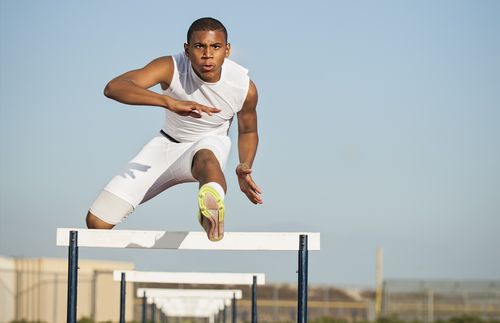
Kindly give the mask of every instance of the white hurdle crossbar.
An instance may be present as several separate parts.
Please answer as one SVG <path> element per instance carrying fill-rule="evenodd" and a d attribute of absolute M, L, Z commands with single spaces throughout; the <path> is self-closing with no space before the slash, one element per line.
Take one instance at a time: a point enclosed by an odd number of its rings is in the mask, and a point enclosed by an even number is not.
<path fill-rule="evenodd" d="M 309 250 L 320 250 L 320 233 L 282 232 L 228 232 L 224 233 L 224 239 L 218 242 L 213 242 L 208 239 L 206 233 L 202 232 L 154 231 L 116 230 L 78 229 L 64 228 L 57 228 L 57 246 L 69 246 L 69 231 L 78 231 L 78 247 L 126 248 L 157 249 L 192 250 L 251 250 L 256 251 L 260 250 L 275 251 L 295 251 L 299 250 L 298 240 L 300 235 L 308 235 L 309 239 Z"/>
<path fill-rule="evenodd" d="M 218 299 L 231 299 L 234 297 L 237 299 L 242 299 L 242 291 L 238 289 L 175 289 L 153 288 L 139 288 L 136 292 L 136 297 L 141 298 L 144 296 L 154 298 L 195 298 Z"/>
<path fill-rule="evenodd" d="M 67 323 L 76 323 L 76 308 L 78 256 L 78 246 L 89 247 L 120 248 L 174 249 L 185 250 L 263 250 L 274 251 L 293 250 L 298 251 L 298 323 L 307 323 L 307 286 L 308 264 L 308 250 L 320 250 L 320 233 L 280 232 L 225 232 L 223 241 L 215 242 L 209 241 L 204 232 L 145 231 L 127 230 L 104 230 L 57 228 L 57 246 L 68 246 L 68 300 Z M 124 313 L 120 313 L 120 323 L 125 323 Z M 252 309 L 252 318 L 256 317 L 256 309 Z"/>
<path fill-rule="evenodd" d="M 113 273 L 113 277 L 115 281 L 121 281 L 121 273 L 125 273 L 127 282 L 158 283 L 198 284 L 221 285 L 253 285 L 253 277 L 256 276 L 258 285 L 265 285 L 265 274 L 261 273 L 218 273 L 196 272 L 159 272 L 145 271 L 123 270 L 115 270 Z"/>

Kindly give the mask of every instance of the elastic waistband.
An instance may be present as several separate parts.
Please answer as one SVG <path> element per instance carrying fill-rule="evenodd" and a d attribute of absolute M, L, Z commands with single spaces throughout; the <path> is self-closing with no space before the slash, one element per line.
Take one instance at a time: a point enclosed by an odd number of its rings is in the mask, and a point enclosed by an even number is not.
<path fill-rule="evenodd" d="M 162 129 L 161 128 L 160 132 L 162 135 L 172 142 L 176 143 L 180 143 L 180 142 L 168 134 Z"/>

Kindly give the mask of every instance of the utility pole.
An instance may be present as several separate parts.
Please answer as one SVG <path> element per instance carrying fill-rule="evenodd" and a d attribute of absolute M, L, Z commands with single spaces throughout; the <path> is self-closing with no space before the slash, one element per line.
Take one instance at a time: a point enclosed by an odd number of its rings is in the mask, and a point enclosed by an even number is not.
<path fill-rule="evenodd" d="M 383 250 L 381 247 L 377 247 L 376 252 L 376 289 L 375 310 L 376 318 L 380 317 L 381 312 L 382 308 L 382 298 L 383 276 Z"/>

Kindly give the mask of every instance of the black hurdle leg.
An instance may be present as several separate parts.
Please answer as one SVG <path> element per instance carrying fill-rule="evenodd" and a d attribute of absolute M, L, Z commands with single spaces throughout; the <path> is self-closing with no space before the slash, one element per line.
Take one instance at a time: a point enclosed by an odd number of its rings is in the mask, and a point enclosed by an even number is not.
<path fill-rule="evenodd" d="M 120 317 L 119 322 L 121 323 L 125 323 L 125 302 L 126 286 L 125 273 L 123 272 L 121 273 L 120 292 Z"/>
<path fill-rule="evenodd" d="M 144 291 L 143 296 L 142 313 L 142 323 L 146 323 L 147 309 L 147 301 L 146 294 Z"/>
<path fill-rule="evenodd" d="M 307 247 L 308 239 L 308 235 L 300 235 L 298 258 L 298 313 L 297 317 L 298 323 L 307 323 L 307 309 L 308 287 L 308 245 Z"/>
<path fill-rule="evenodd" d="M 76 323 L 77 307 L 77 293 L 78 271 L 78 231 L 70 231 L 69 236 L 68 263 L 68 286 L 67 309 L 67 323 Z"/>
<path fill-rule="evenodd" d="M 251 322 L 253 323 L 257 323 L 257 307 L 256 292 L 257 280 L 257 276 L 253 276 L 252 291 L 252 313 Z"/>
<path fill-rule="evenodd" d="M 232 323 L 236 323 L 237 321 L 237 304 L 236 295 L 237 294 L 233 293 L 232 306 Z"/>

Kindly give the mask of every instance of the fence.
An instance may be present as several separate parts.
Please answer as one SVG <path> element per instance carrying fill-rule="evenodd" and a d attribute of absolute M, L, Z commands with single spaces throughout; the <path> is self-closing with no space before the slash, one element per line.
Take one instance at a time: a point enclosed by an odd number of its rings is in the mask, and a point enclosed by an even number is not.
<path fill-rule="evenodd" d="M 383 286 L 382 316 L 396 316 L 405 320 L 416 320 L 424 322 L 433 322 L 439 320 L 445 320 L 454 317 L 465 315 L 475 316 L 487 320 L 500 319 L 500 281 L 436 281 L 386 280 Z"/>

